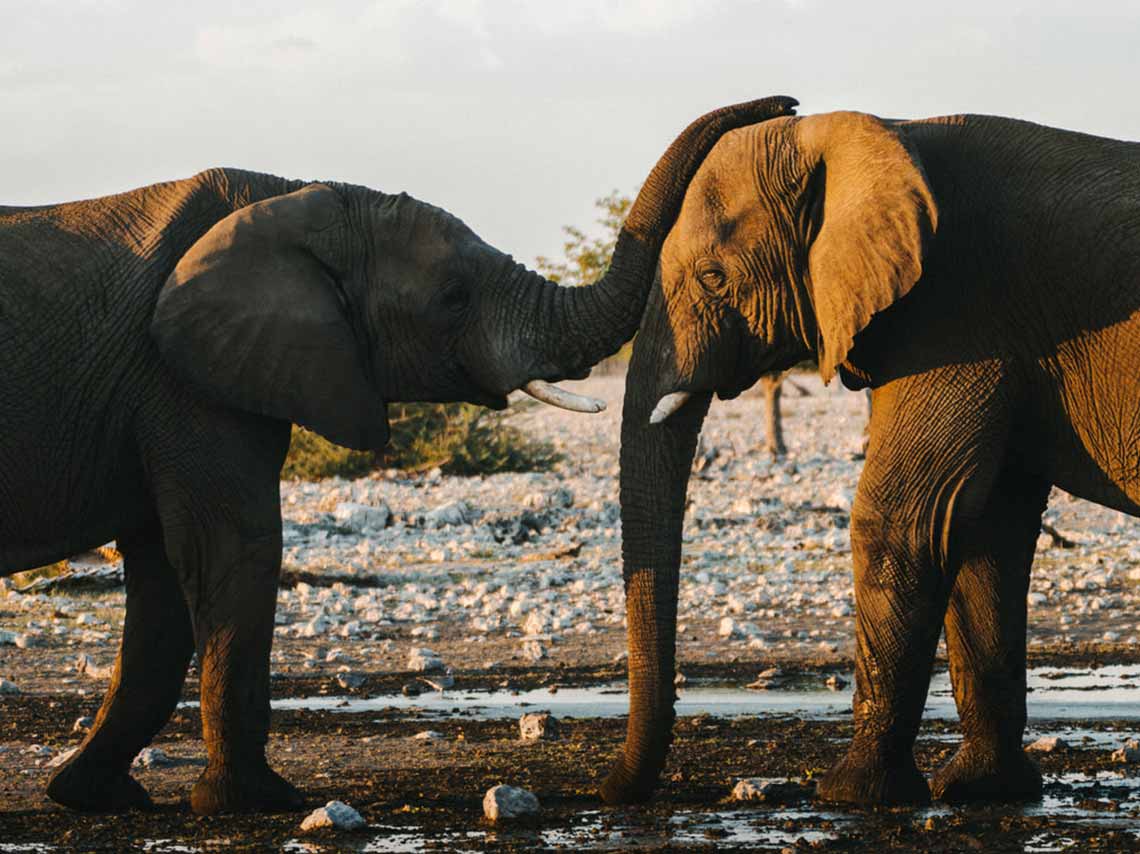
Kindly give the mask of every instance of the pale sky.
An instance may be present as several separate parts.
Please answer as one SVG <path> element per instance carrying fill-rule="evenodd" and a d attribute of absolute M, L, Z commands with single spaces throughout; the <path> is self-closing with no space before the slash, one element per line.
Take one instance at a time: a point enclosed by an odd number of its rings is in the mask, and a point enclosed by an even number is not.
<path fill-rule="evenodd" d="M 1048 0 L 846 0 L 557 0 L 250 0 L 246 2 L 143 0 L 0 0 L 0 204 L 38 204 L 112 193 L 222 164 L 299 178 L 341 180 L 412 195 L 449 209 L 495 245 L 524 261 L 561 252 L 561 225 L 592 223 L 595 197 L 635 188 L 674 135 L 700 112 L 769 93 L 793 95 L 804 113 L 853 108 L 891 117 L 918 117 L 965 111 L 1003 114 L 1120 138 L 1140 139 L 1140 97 L 1137 93 L 1140 2 L 1052 2 Z"/>

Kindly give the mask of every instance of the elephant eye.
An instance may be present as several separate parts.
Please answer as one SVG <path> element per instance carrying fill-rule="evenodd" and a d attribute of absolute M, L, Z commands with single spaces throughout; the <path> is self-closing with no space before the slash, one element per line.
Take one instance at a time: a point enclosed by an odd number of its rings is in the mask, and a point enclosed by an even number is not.
<path fill-rule="evenodd" d="M 707 262 L 698 266 L 696 274 L 701 286 L 711 295 L 718 295 L 725 287 L 727 280 L 724 269 L 717 263 Z"/>
<path fill-rule="evenodd" d="M 445 286 L 442 296 L 442 304 L 445 310 L 454 313 L 458 313 L 466 309 L 470 302 L 470 293 L 467 287 L 461 282 L 452 282 Z"/>

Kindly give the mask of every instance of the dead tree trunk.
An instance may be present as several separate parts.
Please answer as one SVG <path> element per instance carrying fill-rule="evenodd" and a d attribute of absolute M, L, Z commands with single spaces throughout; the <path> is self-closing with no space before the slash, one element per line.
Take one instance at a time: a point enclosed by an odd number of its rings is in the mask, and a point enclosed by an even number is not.
<path fill-rule="evenodd" d="M 765 447 L 773 457 L 784 457 L 787 451 L 783 435 L 781 409 L 781 398 L 783 377 L 778 374 L 761 377 L 766 403 L 766 430 Z"/>

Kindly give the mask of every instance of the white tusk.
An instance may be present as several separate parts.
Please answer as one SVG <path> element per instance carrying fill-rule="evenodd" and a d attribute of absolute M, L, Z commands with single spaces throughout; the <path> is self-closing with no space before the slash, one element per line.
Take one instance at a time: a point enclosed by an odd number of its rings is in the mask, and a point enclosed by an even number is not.
<path fill-rule="evenodd" d="M 606 403 L 599 399 L 576 394 L 541 380 L 532 380 L 524 385 L 522 389 L 525 393 L 538 400 L 553 406 L 577 412 L 594 413 L 600 412 L 606 409 Z"/>
<path fill-rule="evenodd" d="M 681 391 L 668 394 L 660 399 L 650 416 L 649 423 L 653 425 L 662 423 L 684 406 L 691 396 L 690 392 Z"/>

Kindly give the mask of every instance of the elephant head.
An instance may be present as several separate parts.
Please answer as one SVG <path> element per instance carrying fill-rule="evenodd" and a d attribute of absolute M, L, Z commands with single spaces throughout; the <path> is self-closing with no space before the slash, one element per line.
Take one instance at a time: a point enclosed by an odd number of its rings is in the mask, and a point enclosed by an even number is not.
<path fill-rule="evenodd" d="M 244 206 L 212 226 L 182 257 L 160 293 L 151 329 L 163 358 L 178 376 L 226 405 L 308 426 L 341 445 L 363 449 L 380 447 L 388 440 L 386 401 L 467 401 L 502 409 L 510 392 L 521 388 L 548 402 L 596 412 L 603 404 L 551 387 L 548 382 L 581 376 L 631 337 L 641 317 L 662 242 L 679 209 L 687 183 L 724 131 L 792 111 L 794 99 L 770 98 L 713 111 L 691 124 L 664 154 L 647 179 L 624 224 L 608 272 L 592 287 L 562 289 L 482 241 L 454 215 L 410 198 L 341 184 L 312 184 Z"/>
<path fill-rule="evenodd" d="M 846 384 L 859 388 L 871 379 L 852 353 L 858 338 L 878 314 L 906 295 L 921 275 L 924 245 L 938 224 L 935 204 L 918 160 L 898 127 L 864 114 L 838 113 L 800 118 L 778 118 L 726 134 L 712 150 L 690 184 L 675 225 L 662 246 L 659 283 L 650 294 L 628 375 L 622 425 L 621 486 L 624 573 L 627 593 L 631 709 L 625 750 L 601 789 L 607 802 L 644 800 L 653 790 L 671 740 L 676 613 L 682 525 L 687 484 L 697 436 L 713 393 L 731 399 L 764 374 L 785 369 L 807 358 L 816 360 L 825 381 L 838 371 Z"/>

